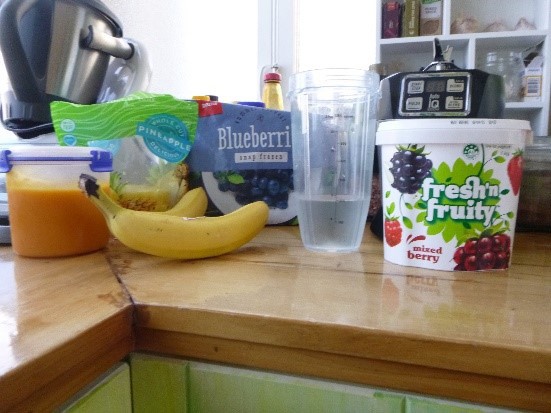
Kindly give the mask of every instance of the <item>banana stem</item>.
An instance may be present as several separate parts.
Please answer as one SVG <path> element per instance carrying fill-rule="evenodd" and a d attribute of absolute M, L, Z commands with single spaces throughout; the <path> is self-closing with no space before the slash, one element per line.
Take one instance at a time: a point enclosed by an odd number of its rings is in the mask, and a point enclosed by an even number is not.
<path fill-rule="evenodd" d="M 97 183 L 97 181 L 95 177 L 85 174 L 81 174 L 79 181 L 79 187 L 100 210 L 105 217 L 113 217 L 123 208 L 108 196 Z"/>

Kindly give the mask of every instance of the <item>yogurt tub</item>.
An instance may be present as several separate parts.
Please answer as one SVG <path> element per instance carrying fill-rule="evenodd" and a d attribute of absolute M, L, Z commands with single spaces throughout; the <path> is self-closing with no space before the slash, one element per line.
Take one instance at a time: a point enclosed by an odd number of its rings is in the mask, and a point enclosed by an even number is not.
<path fill-rule="evenodd" d="M 382 201 L 384 216 L 384 257 L 387 261 L 401 265 L 448 271 L 475 271 L 505 269 L 510 266 L 522 171 L 522 156 L 525 146 L 533 137 L 528 121 L 505 119 L 425 119 L 384 121 L 379 124 L 375 143 L 380 146 Z"/>

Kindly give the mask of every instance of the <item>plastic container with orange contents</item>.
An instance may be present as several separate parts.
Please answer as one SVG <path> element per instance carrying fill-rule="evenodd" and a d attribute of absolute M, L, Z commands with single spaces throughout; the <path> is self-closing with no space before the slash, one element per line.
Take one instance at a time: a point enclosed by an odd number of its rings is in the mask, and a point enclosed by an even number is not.
<path fill-rule="evenodd" d="M 109 173 L 112 169 L 112 154 L 108 151 L 86 147 L 64 147 L 45 145 L 17 145 L 0 151 L 0 172 L 6 173 L 6 185 L 11 233 L 11 241 L 13 249 L 18 255 L 33 257 L 54 257 L 76 255 L 98 250 L 106 246 L 110 235 L 105 219 L 99 211 L 79 189 L 78 182 L 81 174 L 86 173 L 97 178 L 99 185 L 109 186 Z"/>

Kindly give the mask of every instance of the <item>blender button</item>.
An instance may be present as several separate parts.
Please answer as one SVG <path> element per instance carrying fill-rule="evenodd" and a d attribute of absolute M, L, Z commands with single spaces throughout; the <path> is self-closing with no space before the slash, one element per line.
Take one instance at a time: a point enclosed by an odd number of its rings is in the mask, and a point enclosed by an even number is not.
<path fill-rule="evenodd" d="M 413 98 L 408 98 L 406 101 L 406 110 L 411 111 L 420 111 L 422 108 L 423 102 L 423 98 L 421 97 L 411 97 Z"/>

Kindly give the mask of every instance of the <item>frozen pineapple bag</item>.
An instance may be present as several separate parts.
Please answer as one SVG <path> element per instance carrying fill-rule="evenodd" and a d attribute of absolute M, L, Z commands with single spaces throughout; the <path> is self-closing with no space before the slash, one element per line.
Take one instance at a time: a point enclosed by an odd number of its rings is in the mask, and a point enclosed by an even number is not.
<path fill-rule="evenodd" d="M 113 154 L 113 171 L 110 178 L 111 195 L 123 206 L 131 209 L 153 211 L 164 211 L 172 207 L 189 188 L 187 158 L 195 140 L 198 112 L 197 102 L 176 99 L 172 96 L 138 92 L 120 99 L 98 104 L 84 105 L 58 101 L 51 104 L 51 111 L 55 131 L 59 144 L 65 146 L 90 146 L 110 150 Z"/>

